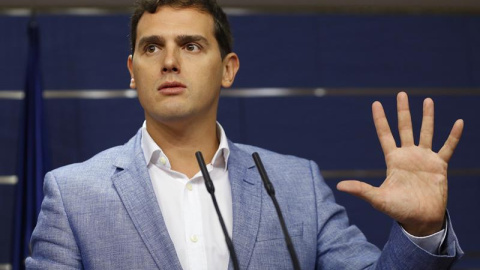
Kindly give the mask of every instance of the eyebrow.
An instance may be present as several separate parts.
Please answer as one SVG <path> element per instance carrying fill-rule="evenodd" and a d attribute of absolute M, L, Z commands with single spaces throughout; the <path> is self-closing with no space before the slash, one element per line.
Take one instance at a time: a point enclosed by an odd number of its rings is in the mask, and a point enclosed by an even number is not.
<path fill-rule="evenodd" d="M 209 44 L 208 40 L 204 37 L 200 35 L 180 35 L 175 38 L 176 43 L 179 44 L 184 44 L 192 42 L 199 42 L 203 43 L 207 45 Z"/>
<path fill-rule="evenodd" d="M 144 45 L 149 44 L 157 44 L 161 45 L 165 44 L 165 39 L 162 37 L 154 35 L 150 36 L 142 37 L 139 42 L 138 47 L 138 48 L 142 48 Z"/>

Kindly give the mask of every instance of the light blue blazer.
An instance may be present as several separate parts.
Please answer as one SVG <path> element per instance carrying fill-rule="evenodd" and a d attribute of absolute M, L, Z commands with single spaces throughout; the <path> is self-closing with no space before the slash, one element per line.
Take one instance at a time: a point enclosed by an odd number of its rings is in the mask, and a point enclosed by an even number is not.
<path fill-rule="evenodd" d="M 432 255 L 418 247 L 402 234 L 400 227 L 394 222 L 389 240 L 382 251 L 368 242 L 358 228 L 350 225 L 344 208 L 335 203 L 332 192 L 321 177 L 318 167 L 314 162 L 295 157 L 282 155 L 258 148 L 229 142 L 231 153 L 228 163 L 228 171 L 231 184 L 233 207 L 233 241 L 241 269 L 291 269 L 292 265 L 273 203 L 265 191 L 260 177 L 251 156 L 251 152 L 258 152 L 273 184 L 298 256 L 302 269 L 448 269 L 462 253 L 450 223 L 443 249 L 444 255 Z M 44 187 L 45 196 L 37 224 L 31 240 L 33 254 L 26 261 L 27 269 L 182 269 L 156 199 L 140 144 L 142 132 L 138 132 L 128 143 L 105 151 L 85 162 L 71 165 L 52 171 L 46 175 Z"/>

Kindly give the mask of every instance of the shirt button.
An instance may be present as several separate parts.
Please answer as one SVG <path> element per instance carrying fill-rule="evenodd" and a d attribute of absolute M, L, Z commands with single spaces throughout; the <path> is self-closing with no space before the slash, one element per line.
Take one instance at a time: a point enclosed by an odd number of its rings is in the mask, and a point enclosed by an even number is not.
<path fill-rule="evenodd" d="M 160 161 L 162 165 L 166 165 L 167 160 L 166 159 L 164 156 L 161 156 L 160 159 Z"/>
<path fill-rule="evenodd" d="M 195 243 L 198 242 L 198 237 L 196 235 L 192 235 L 190 238 L 191 242 Z"/>
<path fill-rule="evenodd" d="M 192 191 L 193 187 L 192 184 L 188 183 L 187 184 L 186 186 L 189 191 Z"/>

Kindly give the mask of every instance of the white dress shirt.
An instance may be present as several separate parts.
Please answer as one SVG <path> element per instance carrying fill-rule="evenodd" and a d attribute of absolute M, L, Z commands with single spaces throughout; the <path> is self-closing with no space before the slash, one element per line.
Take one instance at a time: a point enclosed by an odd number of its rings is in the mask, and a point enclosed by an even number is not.
<path fill-rule="evenodd" d="M 206 189 L 203 177 L 200 171 L 190 179 L 185 174 L 172 170 L 168 158 L 147 132 L 145 122 L 142 128 L 141 146 L 147 163 L 148 170 L 159 205 L 168 231 L 183 269 L 187 270 L 194 269 L 212 269 L 224 270 L 228 268 L 229 260 L 229 253 L 221 227 L 210 195 Z M 230 151 L 225 133 L 221 126 L 217 121 L 217 135 L 220 139 L 219 147 L 207 168 L 214 183 L 216 198 L 228 232 L 231 238 L 233 225 L 231 187 L 229 182 L 227 165 Z M 404 234 L 413 242 L 428 252 L 435 254 L 439 253 L 439 248 L 446 237 L 446 228 L 434 234 L 424 237 L 416 237 L 403 230 Z"/>
<path fill-rule="evenodd" d="M 172 170 L 168 158 L 150 136 L 147 131 L 145 122 L 142 128 L 141 146 L 148 165 L 148 170 L 159 205 L 168 231 L 183 269 L 218 269 L 224 270 L 228 268 L 229 258 L 229 253 L 221 227 L 210 195 L 206 189 L 201 171 L 190 179 L 185 174 Z M 220 140 L 219 148 L 207 168 L 215 187 L 215 195 L 228 232 L 231 238 L 233 223 L 231 189 L 228 177 L 227 164 L 230 151 L 223 128 L 217 122 L 217 133 Z"/>

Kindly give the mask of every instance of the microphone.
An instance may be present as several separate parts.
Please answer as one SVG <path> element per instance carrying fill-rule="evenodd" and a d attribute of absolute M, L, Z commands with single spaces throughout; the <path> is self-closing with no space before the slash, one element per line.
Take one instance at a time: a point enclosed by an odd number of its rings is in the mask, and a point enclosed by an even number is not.
<path fill-rule="evenodd" d="M 204 179 L 207 190 L 210 193 L 215 209 L 220 222 L 225 239 L 230 255 L 232 259 L 233 267 L 236 270 L 240 270 L 237 258 L 232 241 L 228 234 L 224 221 L 217 203 L 217 201 L 214 193 L 215 189 L 206 166 L 202 153 L 198 150 L 195 155 Z"/>
<path fill-rule="evenodd" d="M 271 198 L 275 207 L 281 226 L 284 236 L 287 247 L 290 254 L 291 259 L 293 267 L 293 269 L 297 270 L 301 270 L 299 263 L 294 247 L 287 229 L 285 223 L 281 210 L 275 195 L 275 191 L 273 185 L 270 181 L 267 174 L 259 155 L 256 151 L 252 155 L 263 182 L 266 190 L 268 194 Z"/>

